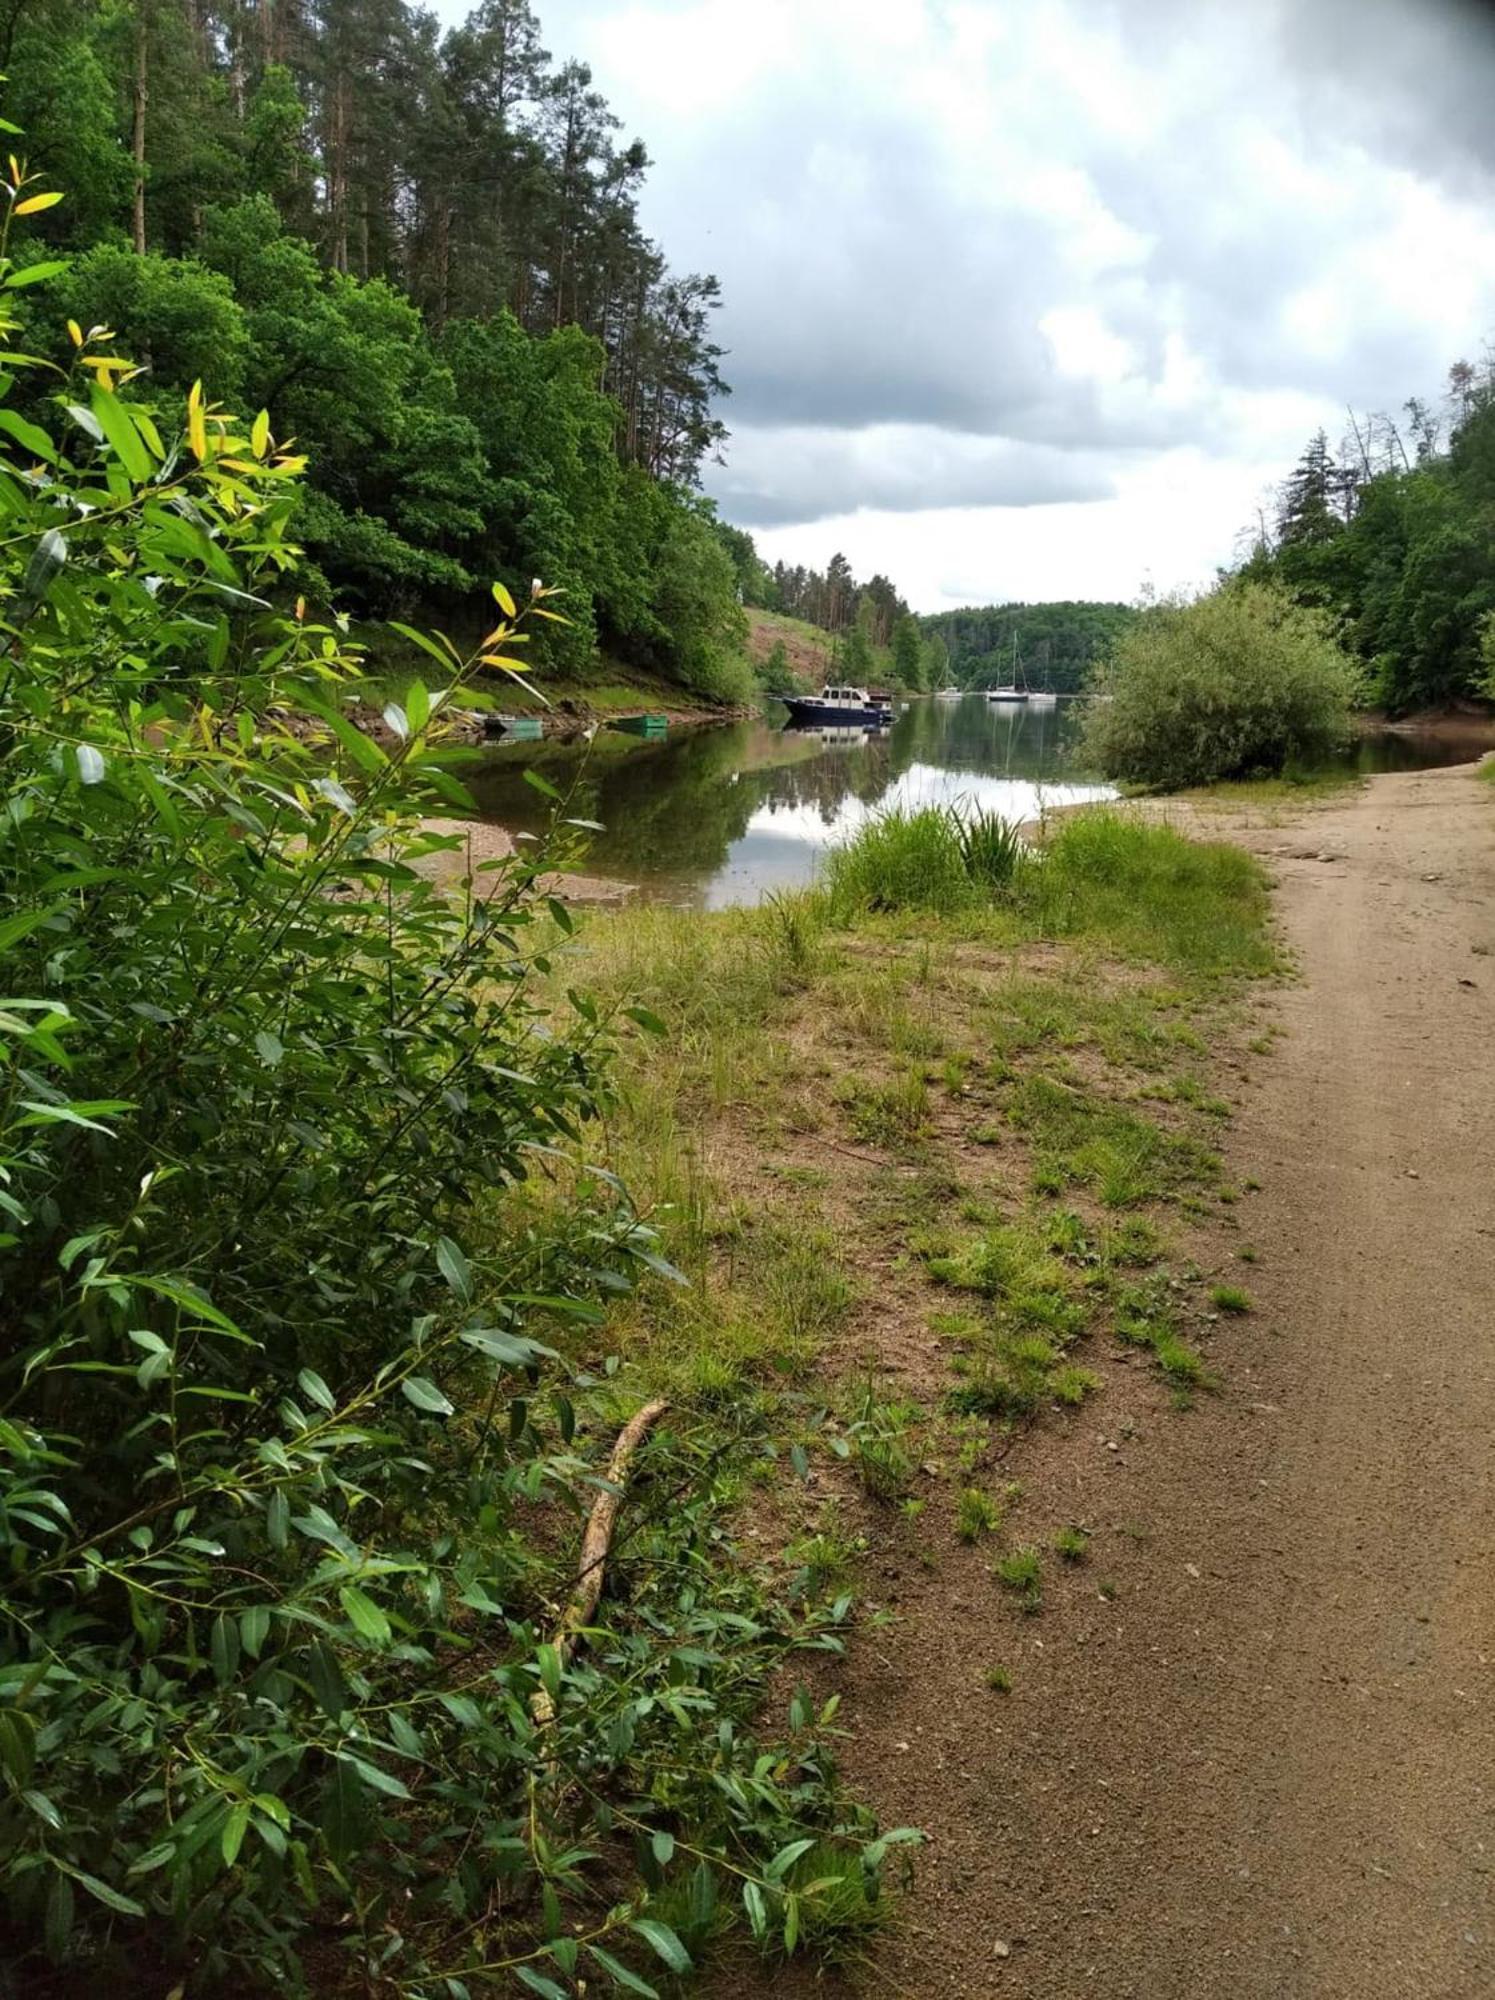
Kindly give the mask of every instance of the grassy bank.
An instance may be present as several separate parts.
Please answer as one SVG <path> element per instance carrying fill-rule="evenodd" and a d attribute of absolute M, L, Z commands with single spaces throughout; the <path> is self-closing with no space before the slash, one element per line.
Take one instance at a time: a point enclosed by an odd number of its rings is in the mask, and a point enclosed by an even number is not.
<path fill-rule="evenodd" d="M 861 1556 L 913 1535 L 926 1567 L 962 1543 L 990 1552 L 993 1621 L 1038 1610 L 1047 1565 L 1083 1560 L 1089 1539 L 1013 1487 L 1014 1456 L 1075 1419 L 1127 1362 L 1147 1368 L 1160 1408 L 1182 1408 L 1219 1385 L 1210 1345 L 1222 1312 L 1249 1309 L 1249 1298 L 1224 1282 L 1247 1252 L 1218 1142 L 1232 1110 L 1221 1077 L 1269 1048 L 1256 1034 L 1254 983 L 1275 970 L 1262 874 L 1241 850 L 1191 842 L 1122 810 L 1073 815 L 997 889 L 953 869 L 938 814 L 882 824 L 834 866 L 823 889 L 709 916 L 649 906 L 592 916 L 556 961 L 556 983 L 584 987 L 604 1008 L 641 1005 L 648 1023 L 626 1047 L 606 1148 L 682 1283 L 658 1274 L 613 1309 L 606 1334 L 634 1391 L 665 1396 L 704 1452 L 750 1425 L 762 1449 L 729 1512 L 760 1576 L 808 1602 L 874 1587 Z M 825 1949 L 860 1951 L 870 1912 L 844 1910 L 837 1887 L 818 1914 Z"/>

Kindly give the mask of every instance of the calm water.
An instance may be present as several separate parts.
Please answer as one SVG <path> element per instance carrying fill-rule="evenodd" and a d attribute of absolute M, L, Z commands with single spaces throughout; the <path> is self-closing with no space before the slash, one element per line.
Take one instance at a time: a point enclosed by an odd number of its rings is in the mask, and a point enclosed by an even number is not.
<path fill-rule="evenodd" d="M 492 748 L 464 775 L 486 819 L 516 833 L 543 831 L 550 808 L 522 776 L 535 769 L 569 796 L 572 815 L 602 823 L 585 865 L 590 872 L 638 884 L 648 897 L 706 907 L 756 902 L 769 892 L 809 882 L 825 852 L 882 807 L 962 802 L 1019 821 L 1034 817 L 1042 807 L 1115 796 L 1111 789 L 1075 770 L 1070 747 L 1079 722 L 1078 704 L 1062 702 L 1054 709 L 1003 708 L 976 696 L 954 704 L 923 700 L 906 705 L 888 732 L 792 730 L 773 719 L 673 731 L 653 743 L 603 729 L 591 744 L 552 741 Z M 1465 762 L 1491 743 L 1487 725 L 1466 739 L 1383 731 L 1359 740 L 1345 762 L 1365 773 Z"/>
<path fill-rule="evenodd" d="M 958 703 L 909 703 L 887 732 L 790 730 L 774 719 L 677 731 L 653 744 L 604 729 L 590 746 L 551 741 L 491 749 L 465 776 L 486 818 L 512 831 L 541 831 L 549 809 L 522 775 L 534 768 L 564 792 L 575 784 L 569 811 L 602 824 L 585 865 L 592 872 L 637 883 L 649 897 L 709 907 L 755 902 L 772 891 L 809 882 L 827 848 L 849 834 L 885 806 L 964 802 L 1018 821 L 1035 816 L 1042 802 L 1054 805 L 1112 796 L 1107 786 L 1082 782 L 1067 764 L 1064 748 L 1077 720 L 1072 703 L 1045 710 L 1000 709 L 975 696 Z"/>

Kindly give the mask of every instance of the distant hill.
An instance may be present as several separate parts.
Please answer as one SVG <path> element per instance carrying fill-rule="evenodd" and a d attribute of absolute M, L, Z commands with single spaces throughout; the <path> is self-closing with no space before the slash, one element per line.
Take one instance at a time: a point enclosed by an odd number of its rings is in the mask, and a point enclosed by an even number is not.
<path fill-rule="evenodd" d="M 1121 603 L 1061 600 L 1057 602 L 971 607 L 922 617 L 919 622 L 925 638 L 941 637 L 949 651 L 952 676 L 964 688 L 1000 685 L 1014 678 L 1014 667 L 1034 687 L 1074 693 L 1084 685 L 1094 664 L 1106 657 L 1117 638 L 1138 614 L 1132 606 Z"/>

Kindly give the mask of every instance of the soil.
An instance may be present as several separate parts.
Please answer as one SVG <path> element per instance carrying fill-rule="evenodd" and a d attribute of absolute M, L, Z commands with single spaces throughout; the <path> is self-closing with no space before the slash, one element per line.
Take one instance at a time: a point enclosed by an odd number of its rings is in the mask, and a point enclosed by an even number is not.
<path fill-rule="evenodd" d="M 889 1518 L 862 1577 L 893 1619 L 862 1634 L 820 1685 L 842 1692 L 847 1776 L 885 1821 L 927 1829 L 913 1888 L 862 1964 L 820 1975 L 798 1964 L 763 1977 L 736 1966 L 716 1991 L 1041 2000 L 1484 2000 L 1495 1991 L 1495 1676 L 1495 893 L 1495 790 L 1462 768 L 1383 777 L 1295 816 L 1198 814 L 1211 837 L 1235 836 L 1264 855 L 1276 879 L 1279 923 L 1302 976 L 1258 1002 L 1272 1052 L 1238 1058 L 1229 1166 L 1264 1184 L 1239 1202 L 1239 1233 L 1194 1246 L 1212 1276 L 1248 1285 L 1257 1310 L 1217 1329 L 1223 1392 L 1180 1414 L 1140 1357 L 1107 1355 L 1105 1392 L 1067 1423 L 1019 1442 L 1002 1474 L 1024 1481 L 1010 1539 L 1046 1544 L 1066 1521 L 1092 1530 L 1088 1560 L 1070 1569 L 1046 1557 L 1043 1613 L 1026 1618 L 991 1580 L 991 1552 L 953 1543 L 948 1479 L 929 1480 L 927 1513 Z M 904 1377 L 928 1372 L 930 1340 L 891 1299 L 862 1335 Z M 985 1685 L 995 1664 L 1010 1670 L 1010 1694 Z"/>

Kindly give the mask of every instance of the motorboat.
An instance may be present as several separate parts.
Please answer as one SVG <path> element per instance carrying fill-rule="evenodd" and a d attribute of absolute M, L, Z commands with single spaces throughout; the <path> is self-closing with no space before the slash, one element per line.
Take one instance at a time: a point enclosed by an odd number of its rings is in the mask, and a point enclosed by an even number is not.
<path fill-rule="evenodd" d="M 891 721 L 893 710 L 891 697 L 878 693 L 869 693 L 865 688 L 844 684 L 826 684 L 818 696 L 784 695 L 780 697 L 789 710 L 792 723 L 800 727 L 819 728 L 829 726 L 877 726 Z"/>

